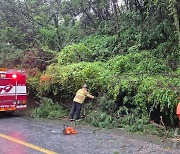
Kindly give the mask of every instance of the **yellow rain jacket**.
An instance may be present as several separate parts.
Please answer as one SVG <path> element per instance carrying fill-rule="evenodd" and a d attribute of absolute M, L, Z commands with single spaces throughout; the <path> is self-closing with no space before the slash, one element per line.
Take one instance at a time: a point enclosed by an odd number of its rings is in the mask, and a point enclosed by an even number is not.
<path fill-rule="evenodd" d="M 76 93 L 76 94 L 73 100 L 73 101 L 81 104 L 84 103 L 85 98 L 87 97 L 92 98 L 94 98 L 94 96 L 90 95 L 86 89 L 84 88 L 79 89 Z"/>

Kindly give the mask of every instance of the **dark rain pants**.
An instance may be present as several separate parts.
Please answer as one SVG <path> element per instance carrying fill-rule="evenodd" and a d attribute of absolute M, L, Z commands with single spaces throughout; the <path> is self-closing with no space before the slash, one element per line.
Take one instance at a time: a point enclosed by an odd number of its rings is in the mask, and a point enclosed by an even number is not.
<path fill-rule="evenodd" d="M 76 120 L 80 119 L 80 115 L 82 104 L 75 102 L 73 102 L 73 105 L 72 110 L 70 114 L 70 118 L 73 119 L 74 117 L 75 112 L 76 114 Z"/>

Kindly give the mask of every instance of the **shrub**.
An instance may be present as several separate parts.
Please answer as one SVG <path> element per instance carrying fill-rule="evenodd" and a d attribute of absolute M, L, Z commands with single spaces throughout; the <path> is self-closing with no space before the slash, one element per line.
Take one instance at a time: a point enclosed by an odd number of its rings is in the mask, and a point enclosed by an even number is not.
<path fill-rule="evenodd" d="M 93 34 L 83 39 L 82 42 L 83 43 L 91 50 L 93 57 L 92 61 L 105 61 L 111 57 L 113 55 L 115 55 L 118 49 L 118 36 L 116 35 L 108 36 L 110 35 L 97 35 L 97 34 L 95 35 Z"/>
<path fill-rule="evenodd" d="M 73 97 L 76 90 L 78 90 L 84 83 L 88 84 L 91 89 L 89 90 L 92 91 L 96 91 L 97 93 L 101 93 L 104 89 L 105 86 L 106 88 L 106 83 L 111 76 L 110 75 L 109 70 L 102 66 L 105 65 L 101 62 L 90 63 L 86 62 L 82 62 L 80 63 L 76 63 L 64 66 L 53 65 L 49 66 L 46 72 L 46 74 L 51 76 L 53 79 L 51 82 L 47 82 L 43 84 L 40 85 L 40 89 L 45 90 L 44 87 L 48 90 L 53 88 L 51 88 L 54 84 L 57 91 L 57 93 L 53 95 L 58 95 L 68 99 Z M 43 93 L 46 91 L 42 92 Z"/>
<path fill-rule="evenodd" d="M 135 72 L 140 73 L 138 72 L 149 73 L 147 72 L 153 73 L 168 72 L 170 69 L 167 65 L 165 61 L 162 59 L 154 57 L 149 51 L 141 51 L 143 52 L 131 53 L 130 53 L 126 55 L 117 56 L 109 60 L 108 63 L 107 63 L 111 70 L 115 72 L 112 73 L 119 74 L 124 73 Z"/>
<path fill-rule="evenodd" d="M 53 102 L 52 99 L 46 98 L 42 98 L 40 102 L 42 104 L 39 107 L 34 109 L 32 116 L 36 118 L 41 118 L 56 119 L 66 117 L 68 114 L 69 113 L 67 109 L 66 109 L 60 105 L 56 103 Z"/>
<path fill-rule="evenodd" d="M 91 61 L 91 50 L 83 44 L 81 43 L 77 44 L 74 44 L 66 46 L 58 55 L 57 59 L 59 64 L 62 65 L 67 65 L 73 63 L 77 63 L 83 61 Z"/>
<path fill-rule="evenodd" d="M 112 128 L 112 125 L 111 125 L 113 121 L 113 120 L 112 116 L 107 114 L 106 112 L 102 112 L 98 111 L 98 112 L 96 111 L 91 112 L 89 115 L 88 113 L 87 119 L 86 119 L 88 123 L 97 127 L 104 128 Z"/>
<path fill-rule="evenodd" d="M 147 50 L 142 52 L 135 53 L 130 53 L 126 55 L 122 56 L 117 56 L 106 62 L 87 62 L 71 63 L 68 65 L 54 64 L 50 65 L 44 74 L 46 76 L 50 76 L 51 80 L 41 83 L 38 88 L 41 95 L 62 98 L 60 99 L 72 100 L 75 93 L 84 83 L 88 84 L 91 92 L 97 96 L 106 96 L 110 99 L 107 100 L 103 98 L 97 102 L 97 107 L 104 113 L 109 114 L 113 117 L 116 111 L 116 107 L 121 107 L 124 106 L 130 109 L 136 109 L 140 110 L 140 114 L 139 119 L 143 119 L 144 116 L 147 120 L 153 118 L 153 113 L 158 112 L 158 116 L 163 115 L 163 118 L 167 119 L 167 123 L 174 123 L 174 113 L 176 102 L 177 93 L 179 85 L 178 75 L 178 69 L 174 74 L 173 72 L 169 73 L 170 69 L 166 67 L 166 63 L 159 59 L 160 63 L 158 63 L 158 59 L 151 54 Z M 115 104 L 115 103 L 119 105 L 117 106 Z M 156 62 L 156 65 L 153 64 Z M 103 127 L 105 127 L 103 123 Z"/>

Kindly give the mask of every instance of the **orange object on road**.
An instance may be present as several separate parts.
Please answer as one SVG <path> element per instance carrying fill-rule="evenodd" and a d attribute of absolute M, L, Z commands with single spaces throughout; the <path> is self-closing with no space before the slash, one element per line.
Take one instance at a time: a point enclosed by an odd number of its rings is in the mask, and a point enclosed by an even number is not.
<path fill-rule="evenodd" d="M 64 135 L 68 135 L 77 134 L 77 129 L 76 131 L 73 127 L 67 126 L 63 131 Z"/>

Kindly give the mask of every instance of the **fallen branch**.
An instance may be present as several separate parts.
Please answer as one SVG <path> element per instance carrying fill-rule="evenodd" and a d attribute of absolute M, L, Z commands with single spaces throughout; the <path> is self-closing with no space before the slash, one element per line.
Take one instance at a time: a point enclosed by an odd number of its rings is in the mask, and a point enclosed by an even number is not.
<path fill-rule="evenodd" d="M 155 121 L 150 121 L 151 124 L 162 129 L 165 129 L 165 126 L 163 126 L 154 122 Z"/>
<path fill-rule="evenodd" d="M 162 116 L 160 116 L 160 120 L 161 124 L 165 127 L 165 125 L 162 119 Z"/>
<path fill-rule="evenodd" d="M 140 151 L 143 147 L 142 145 L 137 151 Z"/>
<path fill-rule="evenodd" d="M 36 104 L 41 105 L 42 105 L 42 104 L 36 101 L 35 102 Z"/>
<path fill-rule="evenodd" d="M 163 139 L 162 140 L 163 143 L 167 137 L 170 130 L 167 130 L 165 135 Z"/>

